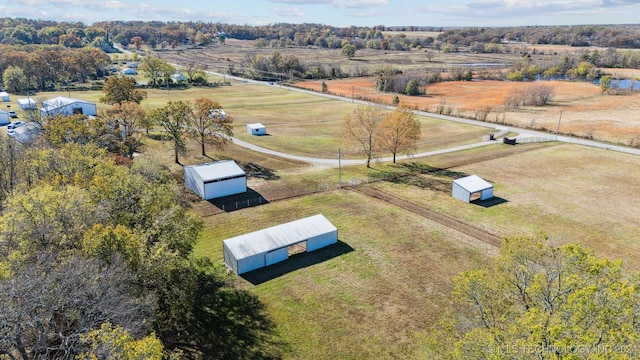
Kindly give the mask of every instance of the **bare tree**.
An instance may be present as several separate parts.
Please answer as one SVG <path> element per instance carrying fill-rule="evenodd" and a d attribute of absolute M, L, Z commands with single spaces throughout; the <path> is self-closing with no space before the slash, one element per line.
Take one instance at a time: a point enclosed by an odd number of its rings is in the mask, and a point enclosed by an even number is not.
<path fill-rule="evenodd" d="M 138 336 L 147 332 L 152 311 L 148 301 L 134 297 L 130 288 L 132 276 L 127 274 L 124 265 L 120 262 L 115 262 L 108 266 L 99 263 L 99 261 L 74 257 L 65 259 L 49 253 L 41 253 L 37 258 L 37 263 L 12 268 L 11 277 L 0 279 L 0 352 L 14 359 L 74 359 L 76 355 L 83 351 L 83 345 L 79 336 L 99 327 L 106 322 L 111 322 Z"/>
<path fill-rule="evenodd" d="M 219 149 L 223 148 L 231 141 L 229 137 L 233 135 L 232 128 L 232 123 L 233 119 L 227 114 L 224 111 L 219 103 L 206 98 L 200 98 L 195 100 L 192 110 L 190 121 L 190 126 L 189 131 L 191 135 L 201 146 L 202 155 L 206 157 L 205 145 L 210 144 Z"/>
<path fill-rule="evenodd" d="M 368 107 L 362 106 L 355 109 L 352 114 L 345 115 L 343 128 L 344 134 L 344 138 L 350 143 L 359 148 L 367 157 L 366 167 L 370 167 L 371 160 L 377 151 L 379 131 L 379 127 L 384 119 L 384 115 L 381 109 L 376 107 Z"/>

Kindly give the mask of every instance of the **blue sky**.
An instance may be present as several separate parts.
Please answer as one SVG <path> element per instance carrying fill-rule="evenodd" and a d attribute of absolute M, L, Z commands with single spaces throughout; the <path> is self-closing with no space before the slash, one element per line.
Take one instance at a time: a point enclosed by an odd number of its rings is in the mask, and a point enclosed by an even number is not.
<path fill-rule="evenodd" d="M 424 26 L 496 26 L 541 25 L 610 24 L 640 24 L 640 0 L 459 0 L 437 1 L 393 0 L 229 0 L 223 1 L 153 0 L 0 0 L 0 16 L 65 21 L 80 21 L 86 24 L 104 20 L 128 20 L 197 21 L 255 25 L 278 23 L 319 23 L 337 26 L 411 25 Z"/>

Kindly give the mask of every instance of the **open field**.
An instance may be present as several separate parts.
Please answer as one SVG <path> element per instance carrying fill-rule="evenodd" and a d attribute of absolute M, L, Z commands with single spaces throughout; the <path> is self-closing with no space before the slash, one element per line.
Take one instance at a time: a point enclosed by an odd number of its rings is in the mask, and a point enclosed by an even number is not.
<path fill-rule="evenodd" d="M 268 269 L 277 277 L 254 286 L 240 279 L 240 286 L 247 287 L 266 303 L 284 341 L 288 343 L 291 350 L 286 357 L 291 359 L 386 358 L 428 358 L 420 338 L 440 317 L 447 307 L 452 277 L 460 271 L 478 266 L 492 250 L 484 244 L 437 224 L 350 191 L 328 193 L 272 203 L 268 205 L 206 218 L 206 230 L 197 246 L 197 253 L 211 258 L 216 262 L 222 262 L 222 240 L 246 232 L 245 224 L 251 223 L 251 229 L 258 229 L 318 213 L 322 213 L 338 227 L 340 244 L 306 255 L 300 255 Z M 297 269 L 289 272 L 287 266 L 292 266 Z M 457 266 L 442 266 L 452 262 Z"/>
<path fill-rule="evenodd" d="M 323 192 L 276 201 L 260 206 L 224 213 L 210 202 L 193 201 L 193 210 L 202 216 L 205 227 L 196 246 L 196 253 L 222 265 L 222 241 L 227 238 L 321 212 L 338 227 L 340 243 L 315 253 L 296 255 L 288 261 L 266 269 L 261 281 L 251 281 L 229 274 L 237 285 L 254 293 L 265 303 L 282 339 L 289 349 L 285 357 L 289 359 L 380 358 L 430 359 L 422 338 L 450 309 L 451 279 L 462 271 L 480 266 L 496 251 L 495 247 L 383 201 L 349 190 L 336 191 L 338 169 L 315 169 L 303 163 L 255 153 L 232 144 L 223 151 L 208 149 L 208 157 L 201 156 L 195 142 L 189 142 L 189 155 L 180 158 L 184 165 L 225 158 L 232 158 L 261 170 L 266 175 L 249 178 L 250 189 L 263 197 L 284 192 L 294 193 L 299 188 L 322 188 Z M 402 199 L 492 232 L 504 235 L 527 234 L 543 231 L 557 242 L 578 242 L 595 250 L 599 255 L 624 259 L 634 269 L 640 269 L 640 246 L 636 241 L 640 217 L 634 209 L 640 208 L 640 158 L 603 150 L 586 149 L 580 146 L 550 143 L 512 146 L 497 144 L 482 148 L 393 164 L 373 164 L 373 170 L 359 166 L 342 168 L 342 181 L 382 178 L 395 174 L 404 174 L 393 182 L 381 181 L 370 185 Z M 204 96 L 220 101 L 236 123 L 235 132 L 238 137 L 277 150 L 333 158 L 340 121 L 353 104 L 286 91 L 277 86 L 235 84 L 225 87 L 177 91 L 151 90 L 143 105 L 149 109 L 177 99 L 189 100 Z M 478 139 L 486 130 L 424 118 L 423 122 L 426 139 L 419 147 L 425 149 L 440 148 Z M 494 206 L 484 207 L 450 199 L 451 179 L 467 174 L 477 174 L 494 183 L 498 202 Z M 171 144 L 158 130 L 144 138 L 144 156 L 154 156 L 179 178 L 183 167 L 173 163 Z M 244 123 L 264 122 L 272 136 L 254 137 L 244 134 Z M 96 101 L 99 92 L 77 92 L 70 96 Z M 479 88 L 469 99 L 482 96 Z"/>
<path fill-rule="evenodd" d="M 563 111 L 560 132 L 613 143 L 635 146 L 640 145 L 640 121 L 636 109 L 640 108 L 640 93 L 612 96 L 602 95 L 599 86 L 590 83 L 557 81 L 540 83 L 552 87 L 554 92 L 548 107 L 522 107 L 517 110 L 504 112 L 504 101 L 507 95 L 515 90 L 528 88 L 532 83 L 501 81 L 473 81 L 469 82 L 449 82 L 430 85 L 425 96 L 415 97 L 399 95 L 400 101 L 433 112 L 441 103 L 450 108 L 451 114 L 474 118 L 476 110 L 486 107 L 492 108 L 486 121 L 503 122 L 517 126 L 555 132 L 561 109 Z M 401 69 L 406 73 L 447 72 L 453 67 L 466 66 L 476 72 L 482 69 L 475 64 L 503 64 L 503 69 L 522 61 L 521 53 L 537 51 L 532 59 L 542 64 L 558 62 L 563 55 L 603 49 L 548 45 L 508 44 L 513 51 L 509 54 L 477 54 L 468 52 L 444 53 L 429 49 L 405 51 L 385 51 L 359 48 L 354 59 L 350 61 L 341 55 L 339 49 L 326 49 L 313 47 L 273 48 L 255 49 L 251 41 L 230 40 L 226 45 L 209 48 L 158 52 L 159 56 L 177 64 L 189 59 L 215 70 L 226 72 L 230 64 L 239 69 L 245 66 L 247 56 L 261 55 L 266 56 L 275 51 L 285 54 L 293 54 L 308 64 L 331 64 L 348 73 L 362 73 L 364 69 L 370 72 L 385 66 Z M 375 78 L 353 78 L 344 80 L 326 80 L 329 92 L 347 97 L 352 97 L 382 101 L 390 105 L 395 95 L 375 91 Z M 618 77 L 636 79 L 640 77 L 640 71 L 629 69 L 602 69 Z M 320 91 L 321 81 L 308 81 L 299 79 L 297 86 Z"/>
<path fill-rule="evenodd" d="M 553 96 L 549 106 L 541 107 L 523 107 L 517 110 L 504 111 L 504 99 L 515 91 L 521 91 L 536 84 L 531 83 L 500 81 L 480 81 L 476 82 L 448 82 L 429 85 L 425 96 L 412 96 L 398 95 L 400 101 L 422 110 L 434 112 L 438 106 L 443 105 L 451 108 L 452 114 L 473 118 L 477 109 L 488 107 L 492 109 L 486 121 L 504 123 L 525 128 L 544 129 L 555 133 L 561 109 L 562 113 L 560 132 L 619 144 L 636 146 L 640 144 L 640 118 L 637 111 L 640 106 L 640 92 L 623 95 L 602 95 L 600 88 L 596 85 L 584 82 L 550 81 L 541 84 L 553 87 Z M 328 92 L 345 96 L 370 99 L 390 104 L 396 94 L 376 92 L 374 78 L 351 79 L 326 81 Z M 320 91 L 321 81 L 298 82 L 296 86 Z"/>
<path fill-rule="evenodd" d="M 255 284 L 234 275 L 240 286 L 250 289 L 266 303 L 283 339 L 291 348 L 287 358 L 403 358 L 426 359 L 431 358 L 420 340 L 430 327 L 448 313 L 452 276 L 481 264 L 496 250 L 489 245 L 380 200 L 347 190 L 329 192 L 274 202 L 267 205 L 205 217 L 205 229 L 197 245 L 197 253 L 222 264 L 222 240 L 234 236 L 321 212 L 338 227 L 340 243 L 334 247 L 298 257 L 264 270 L 267 280 Z M 603 150 L 593 150 L 573 145 L 549 143 L 511 146 L 497 145 L 396 164 L 377 164 L 370 171 L 361 166 L 344 177 L 381 177 L 385 174 L 400 173 L 406 175 L 393 182 L 380 181 L 370 185 L 410 202 L 502 235 L 528 235 L 543 231 L 555 242 L 577 242 L 595 250 L 598 255 L 622 259 L 634 270 L 640 270 L 640 246 L 635 239 L 640 221 L 640 214 L 632 210 L 640 206 L 640 186 L 636 180 L 640 174 L 640 158 Z M 494 183 L 497 200 L 487 207 L 461 202 L 450 197 L 451 179 L 468 174 L 477 174 Z M 305 179 L 305 175 L 282 171 L 289 180 Z M 274 186 L 283 179 L 264 182 Z"/>
<path fill-rule="evenodd" d="M 184 100 L 191 101 L 201 97 L 207 97 L 220 102 L 228 114 L 233 117 L 234 135 L 242 140 L 271 149 L 297 155 L 324 158 L 336 158 L 338 148 L 342 148 L 344 158 L 360 158 L 347 145 L 342 143 L 340 135 L 344 116 L 354 110 L 357 105 L 349 102 L 325 98 L 289 90 L 275 86 L 258 85 L 234 81 L 231 86 L 223 86 L 212 88 L 192 88 L 184 90 L 171 90 L 153 89 L 147 90 L 148 96 L 142 103 L 143 108 L 150 110 L 164 105 L 170 100 Z M 485 128 L 460 124 L 425 117 L 421 117 L 423 138 L 417 145 L 417 151 L 426 151 L 478 142 L 491 130 Z M 104 95 L 99 91 L 81 91 L 69 93 L 73 97 L 98 103 L 98 111 L 106 109 L 108 105 L 99 103 L 99 98 Z M 269 135 L 258 137 L 246 134 L 245 124 L 257 122 L 265 124 Z M 66 92 L 45 92 L 34 95 L 34 99 L 43 100 L 57 96 L 69 96 Z"/>

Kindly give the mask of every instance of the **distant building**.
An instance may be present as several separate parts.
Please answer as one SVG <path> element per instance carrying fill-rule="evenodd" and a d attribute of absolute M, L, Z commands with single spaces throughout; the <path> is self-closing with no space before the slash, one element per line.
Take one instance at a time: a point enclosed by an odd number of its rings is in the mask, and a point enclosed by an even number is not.
<path fill-rule="evenodd" d="M 0 99 L 4 102 L 8 102 L 10 101 L 10 97 L 8 93 L 6 92 L 0 92 Z"/>
<path fill-rule="evenodd" d="M 24 98 L 22 99 L 18 99 L 18 105 L 21 110 L 35 110 L 36 108 L 36 102 L 32 99 L 28 98 Z"/>
<path fill-rule="evenodd" d="M 96 104 L 86 101 L 72 98 L 62 97 L 57 97 L 43 102 L 43 106 L 41 109 L 41 117 L 51 117 L 59 115 L 65 115 L 69 116 L 77 114 L 82 114 L 90 116 L 97 116 L 97 111 Z"/>
<path fill-rule="evenodd" d="M 10 123 L 9 117 L 9 113 L 6 111 L 0 109 L 0 125 L 6 125 Z"/>

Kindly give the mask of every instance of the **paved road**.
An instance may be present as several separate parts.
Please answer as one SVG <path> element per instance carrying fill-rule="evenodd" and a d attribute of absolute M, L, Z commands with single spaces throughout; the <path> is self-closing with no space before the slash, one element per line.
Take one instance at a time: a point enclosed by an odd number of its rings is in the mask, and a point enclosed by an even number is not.
<path fill-rule="evenodd" d="M 495 130 L 494 132 L 510 132 L 519 133 L 518 138 L 537 137 L 541 137 L 552 138 L 558 141 L 603 149 L 615 151 L 635 155 L 640 155 L 640 149 L 632 148 L 584 139 L 540 132 L 530 130 L 511 126 L 488 123 L 475 120 L 460 118 L 456 117 L 425 112 L 416 110 L 414 113 L 424 116 L 471 125 L 489 128 Z M 368 106 L 377 106 L 391 110 L 394 110 L 393 106 L 382 105 L 361 100 L 348 98 L 330 94 L 325 94 L 293 87 L 284 86 L 267 82 L 247 79 L 220 73 L 209 71 L 205 71 L 208 73 L 226 77 L 247 84 L 255 84 L 267 86 L 275 86 L 290 91 L 295 91 L 342 101 L 345 101 Z M 253 150 L 278 156 L 306 162 L 316 165 L 333 166 L 337 166 L 337 159 L 321 159 L 291 155 L 263 148 L 241 141 L 237 139 L 233 139 L 234 143 L 249 148 Z M 429 152 L 425 152 L 407 156 L 403 156 L 397 157 L 397 160 L 411 158 L 429 156 L 488 145 L 496 142 L 481 142 L 479 143 Z M 366 160 L 343 160 L 342 164 L 359 164 L 366 163 Z M 378 159 L 376 161 L 392 161 L 391 157 Z M 131 54 L 132 52 L 119 48 L 123 52 Z"/>
<path fill-rule="evenodd" d="M 233 143 L 251 150 L 284 158 L 305 162 L 315 166 L 328 167 L 336 167 L 340 164 L 337 158 L 337 154 L 335 159 L 328 159 L 307 157 L 294 155 L 280 152 L 258 146 L 235 138 L 232 138 Z M 431 156 L 489 145 L 496 144 L 496 141 L 484 141 L 482 142 L 444 149 L 408 155 L 397 156 L 395 160 L 400 160 Z M 343 165 L 353 165 L 366 164 L 366 159 L 341 159 L 340 162 Z M 379 162 L 389 162 L 394 159 L 391 157 L 380 158 L 372 159 L 372 163 Z"/>

